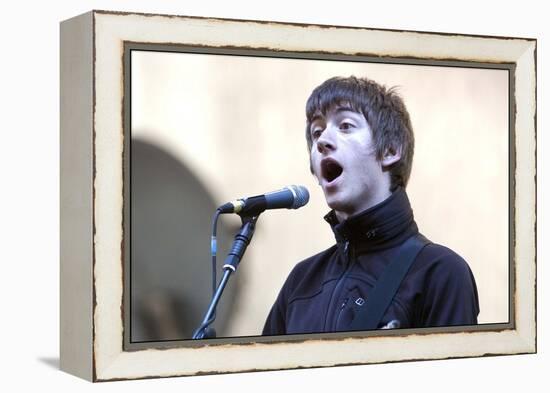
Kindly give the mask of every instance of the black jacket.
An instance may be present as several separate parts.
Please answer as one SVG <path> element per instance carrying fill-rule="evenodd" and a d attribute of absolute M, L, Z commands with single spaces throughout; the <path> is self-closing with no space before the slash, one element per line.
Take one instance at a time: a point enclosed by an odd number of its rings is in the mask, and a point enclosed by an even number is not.
<path fill-rule="evenodd" d="M 263 331 L 263 335 L 295 334 L 306 333 L 344 331 L 348 330 L 356 312 L 363 304 L 384 269 L 396 255 L 400 245 L 408 238 L 419 234 L 407 196 L 403 189 L 398 189 L 385 201 L 341 223 L 336 218 L 334 212 L 329 213 L 325 218 L 332 227 L 337 243 L 328 249 L 297 264 L 285 282 L 268 316 Z M 430 243 L 420 252 L 400 286 L 396 295 L 381 321 L 379 328 L 410 328 L 476 324 L 479 311 L 477 289 L 473 275 L 466 262 L 453 251 L 443 246 Z"/>

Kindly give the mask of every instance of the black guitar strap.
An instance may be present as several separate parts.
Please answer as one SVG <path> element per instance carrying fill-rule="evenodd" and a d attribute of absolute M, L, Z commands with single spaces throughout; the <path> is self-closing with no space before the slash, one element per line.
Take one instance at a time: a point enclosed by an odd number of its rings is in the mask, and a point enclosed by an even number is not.
<path fill-rule="evenodd" d="M 397 252 L 397 257 L 385 268 L 372 291 L 356 314 L 351 324 L 351 330 L 373 330 L 377 328 L 385 313 L 392 301 L 402 281 L 419 253 L 429 242 L 423 235 L 417 235 L 409 238 L 402 244 Z"/>

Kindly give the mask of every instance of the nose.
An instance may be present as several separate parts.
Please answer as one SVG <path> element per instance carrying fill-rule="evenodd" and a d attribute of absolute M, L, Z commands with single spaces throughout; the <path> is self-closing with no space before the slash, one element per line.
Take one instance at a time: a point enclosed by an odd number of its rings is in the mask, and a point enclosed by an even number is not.
<path fill-rule="evenodd" d="M 320 136 L 317 141 L 317 149 L 319 153 L 325 153 L 328 151 L 336 149 L 336 144 L 335 135 L 331 127 L 327 126 Z"/>

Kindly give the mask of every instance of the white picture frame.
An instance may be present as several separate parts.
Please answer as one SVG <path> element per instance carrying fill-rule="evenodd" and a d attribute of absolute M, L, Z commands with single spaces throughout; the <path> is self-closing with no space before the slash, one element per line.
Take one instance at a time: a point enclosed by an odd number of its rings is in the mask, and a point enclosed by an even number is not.
<path fill-rule="evenodd" d="M 526 353 L 536 352 L 536 126 L 536 39 L 472 36 L 279 23 L 93 11 L 62 23 L 61 32 L 61 369 L 91 381 L 98 381 L 311 367 Z M 369 56 L 384 59 L 409 59 L 426 63 L 463 62 L 505 65 L 511 72 L 511 98 L 515 111 L 511 116 L 511 215 L 511 321 L 497 326 L 375 334 L 351 334 L 327 337 L 250 338 L 215 342 L 173 343 L 169 346 L 131 346 L 125 338 L 125 263 L 128 251 L 125 212 L 128 186 L 125 182 L 128 163 L 125 153 L 127 110 L 125 103 L 125 51 L 133 45 L 157 45 L 268 52 L 344 56 Z"/>

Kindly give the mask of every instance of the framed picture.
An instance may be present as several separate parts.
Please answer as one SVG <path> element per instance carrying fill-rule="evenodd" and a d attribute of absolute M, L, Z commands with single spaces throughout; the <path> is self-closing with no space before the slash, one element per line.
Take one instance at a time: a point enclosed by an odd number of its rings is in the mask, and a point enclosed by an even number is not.
<path fill-rule="evenodd" d="M 536 40 L 344 27 L 93 11 L 61 23 L 61 369 L 89 380 L 98 381 L 417 360 L 528 353 L 536 352 L 536 194 Z M 348 127 L 368 131 L 374 142 L 384 116 L 369 111 L 353 89 L 341 95 L 332 92 L 349 85 L 372 88 L 385 100 L 381 110 L 396 106 L 411 137 L 382 155 L 362 155 Z M 396 258 L 389 252 L 418 230 L 428 240 L 396 288 L 374 329 L 355 325 L 365 302 L 371 308 L 384 270 Z M 392 179 L 404 157 L 411 158 L 389 194 L 376 200 L 363 191 L 380 179 Z M 349 209 L 333 195 L 335 178 L 368 201 Z M 352 245 L 348 268 L 326 273 Z M 331 132 L 333 111 L 350 116 Z M 441 260 L 460 263 L 440 276 Z M 213 215 L 220 205 L 241 213 Z M 373 226 L 365 234 L 365 219 Z M 350 161 L 355 153 L 362 161 Z"/>

